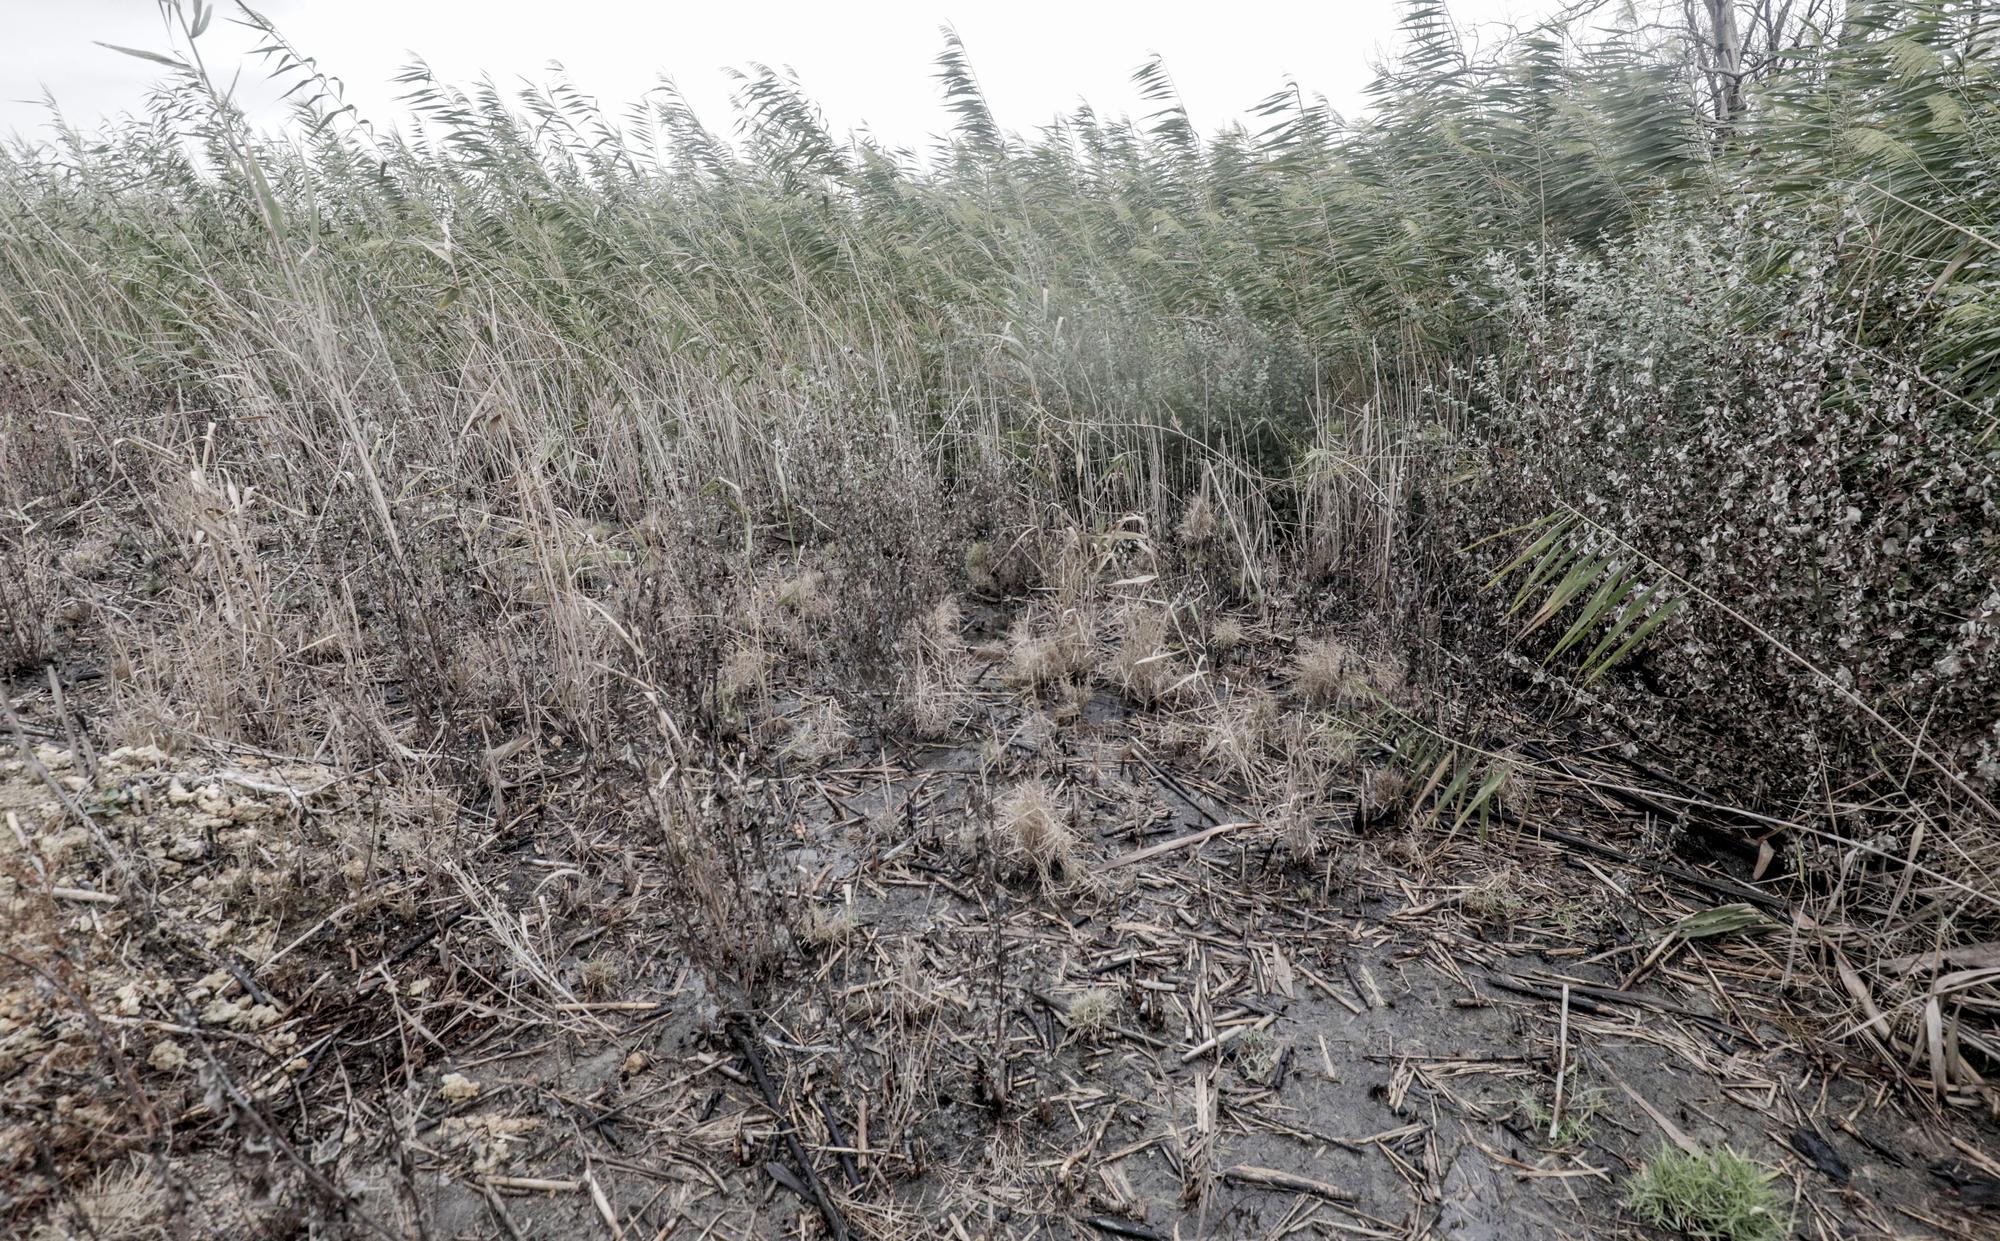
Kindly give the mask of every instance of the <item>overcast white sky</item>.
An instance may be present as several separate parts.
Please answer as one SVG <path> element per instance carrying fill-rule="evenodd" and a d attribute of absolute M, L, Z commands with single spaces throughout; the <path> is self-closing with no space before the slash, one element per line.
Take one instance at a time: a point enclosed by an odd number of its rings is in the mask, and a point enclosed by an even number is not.
<path fill-rule="evenodd" d="M 683 4 L 630 0 L 266 0 L 258 6 L 327 72 L 347 82 L 349 99 L 381 126 L 398 121 L 394 72 L 419 53 L 448 81 L 467 81 L 485 72 L 504 86 L 543 78 L 552 59 L 615 113 L 664 75 L 671 76 L 713 129 L 727 131 L 730 83 L 722 69 L 755 61 L 793 68 L 838 132 L 864 126 L 894 145 L 922 146 L 949 126 L 933 76 L 942 23 L 957 27 L 1001 126 L 1028 132 L 1086 99 L 1104 115 L 1148 113 L 1130 83 L 1130 73 L 1154 51 L 1163 54 L 1198 128 L 1213 132 L 1294 76 L 1309 93 L 1324 93 L 1343 113 L 1359 110 L 1372 63 L 1393 47 L 1400 6 L 1395 0 L 1334 0 L 1292 5 L 1092 2 L 895 0 L 882 3 L 706 2 Z M 156 0 L 0 0 L 0 133 L 35 134 L 47 121 L 38 99 L 46 87 L 77 124 L 139 107 L 160 68 L 95 46 L 98 41 L 159 50 L 168 45 Z M 273 120 L 279 113 L 259 106 L 258 67 L 244 60 L 250 33 L 229 23 L 235 5 L 225 0 L 202 46 L 213 68 L 244 63 L 242 95 L 256 117 Z M 1553 0 L 1455 0 L 1451 9 L 1462 27 L 1537 16 L 1553 8 Z"/>

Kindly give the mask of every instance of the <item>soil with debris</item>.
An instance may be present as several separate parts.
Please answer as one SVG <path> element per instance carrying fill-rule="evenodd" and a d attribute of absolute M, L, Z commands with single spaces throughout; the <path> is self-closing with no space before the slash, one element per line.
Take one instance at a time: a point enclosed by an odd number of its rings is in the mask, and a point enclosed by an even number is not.
<path fill-rule="evenodd" d="M 1004 684 L 996 650 L 967 685 L 954 740 L 840 743 L 836 726 L 784 762 L 675 773 L 726 843 L 701 853 L 639 814 L 669 779 L 575 769 L 528 789 L 498 778 L 483 814 L 381 778 L 272 754 L 93 751 L 35 687 L 18 688 L 23 752 L 1 768 L 0 1217 L 19 1236 L 801 1237 L 1651 1236 L 1626 1205 L 1632 1177 L 1663 1149 L 1730 1149 L 1771 1171 L 1792 1233 L 1816 1238 L 2000 1235 L 2000 1168 L 1993 1126 L 1946 1108 L 1847 1044 L 1828 1042 L 1783 901 L 1724 866 L 1662 856 L 1645 812 L 1584 788 L 1547 793 L 1515 822 L 1426 820 L 1371 805 L 1361 786 L 1282 828 L 1162 713 L 1100 691 L 1051 704 Z M 1237 680 L 1278 685 L 1253 654 L 1238 656 Z"/>

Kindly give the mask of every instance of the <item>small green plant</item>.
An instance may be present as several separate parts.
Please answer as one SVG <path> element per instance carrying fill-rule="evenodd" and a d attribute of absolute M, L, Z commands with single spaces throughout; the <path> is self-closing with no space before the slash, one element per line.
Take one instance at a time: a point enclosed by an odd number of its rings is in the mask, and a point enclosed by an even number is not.
<path fill-rule="evenodd" d="M 1281 1051 L 1278 1041 L 1265 1028 L 1253 1028 L 1235 1041 L 1231 1050 L 1237 1066 L 1245 1078 L 1253 1083 L 1265 1081 L 1275 1072 Z"/>
<path fill-rule="evenodd" d="M 1556 900 L 1549 906 L 1549 916 L 1555 926 L 1568 936 L 1599 935 L 1616 922 L 1614 903 L 1602 890 Z"/>
<path fill-rule="evenodd" d="M 1489 875 L 1478 883 L 1466 889 L 1460 898 L 1460 907 L 1469 919 L 1482 926 L 1493 929 L 1502 929 L 1512 926 L 1527 912 L 1529 906 L 1527 880 L 1516 867 L 1507 866 Z"/>
<path fill-rule="evenodd" d="M 1560 1119 L 1553 1117 L 1549 1109 L 1534 1093 L 1524 1091 L 1518 1100 L 1516 1114 L 1522 1123 L 1541 1140 L 1556 1149 L 1574 1149 L 1588 1143 L 1595 1132 L 1594 1121 L 1606 1098 L 1604 1090 L 1584 1086 L 1572 1077 L 1565 1092 L 1567 1096 Z M 1548 1136 L 1553 1122 L 1554 1136 Z"/>
<path fill-rule="evenodd" d="M 1781 1215 L 1781 1202 L 1771 1185 L 1772 1174 L 1726 1147 L 1696 1154 L 1674 1149 L 1662 1149 L 1637 1173 L 1627 1197 L 1628 1206 L 1641 1221 L 1654 1227 L 1675 1230 L 1701 1241 L 1780 1241 L 1789 1231 Z"/>

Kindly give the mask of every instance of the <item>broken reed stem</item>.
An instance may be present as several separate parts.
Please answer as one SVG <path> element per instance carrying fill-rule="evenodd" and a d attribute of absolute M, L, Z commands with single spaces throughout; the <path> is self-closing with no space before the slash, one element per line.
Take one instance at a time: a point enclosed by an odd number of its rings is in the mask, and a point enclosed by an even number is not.
<path fill-rule="evenodd" d="M 1246 1034 L 1265 1029 L 1276 1020 L 1276 1014 L 1268 1014 L 1255 1022 L 1235 1026 L 1221 1032 L 1192 1048 L 1181 1056 L 1181 1063 L 1186 1064 L 1210 1052 L 1219 1050 L 1233 1040 Z"/>
<path fill-rule="evenodd" d="M 1570 985 L 1564 982 L 1561 989 L 1557 1069 L 1555 1084 L 1555 1095 L 1551 1111 L 1549 1138 L 1551 1142 L 1556 1141 L 1564 1103 L 1567 1050 L 1567 1039 L 1570 1004 Z"/>
<path fill-rule="evenodd" d="M 1105 863 L 1103 869 L 1108 870 L 1127 866 L 1198 845 L 1218 836 L 1262 825 L 1261 821 L 1242 821 L 1226 823 L 1187 834 L 1129 853 Z"/>

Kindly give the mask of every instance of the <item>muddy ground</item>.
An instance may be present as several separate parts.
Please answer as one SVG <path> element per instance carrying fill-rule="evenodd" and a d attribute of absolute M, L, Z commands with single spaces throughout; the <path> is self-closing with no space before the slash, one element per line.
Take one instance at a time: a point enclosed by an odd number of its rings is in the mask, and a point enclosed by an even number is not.
<path fill-rule="evenodd" d="M 1650 1235 L 1624 1205 L 1634 1171 L 1663 1148 L 1728 1146 L 1772 1172 L 1797 1236 L 2000 1236 L 2000 1142 L 1974 1109 L 1943 1106 L 1868 1049 L 1827 993 L 1780 890 L 1699 851 L 1666 852 L 1646 811 L 1586 790 L 1553 790 L 1515 823 L 1367 814 L 1345 793 L 1321 809 L 1306 850 L 1152 712 L 1101 691 L 1053 712 L 985 666 L 972 679 L 958 736 L 935 743 L 850 741 L 817 761 L 714 767 L 699 778 L 708 845 L 675 837 L 646 785 L 684 774 L 565 766 L 561 739 L 535 738 L 495 760 L 482 803 L 290 757 L 229 749 L 93 751 L 87 686 L 60 710 L 44 686 L 15 687 L 22 751 L 0 768 L 6 953 L 0 1022 L 0 1221 L 20 1236 L 773 1237 L 1593 1237 Z M 994 839 L 1000 802 L 1025 781 L 1042 781 L 1075 840 L 1054 866 L 1031 866 Z M 1685 919 L 1725 905 L 1752 912 L 1719 934 Z"/>

